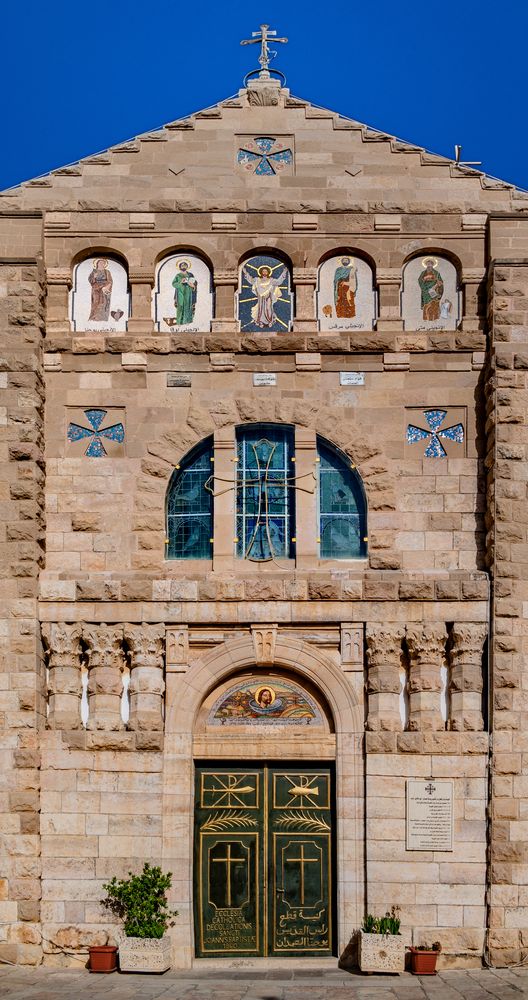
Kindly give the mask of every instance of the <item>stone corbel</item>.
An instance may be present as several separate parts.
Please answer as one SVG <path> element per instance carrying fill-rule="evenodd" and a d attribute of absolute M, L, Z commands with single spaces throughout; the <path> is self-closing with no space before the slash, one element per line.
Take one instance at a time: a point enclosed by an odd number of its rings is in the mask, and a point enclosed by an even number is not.
<path fill-rule="evenodd" d="M 48 700 L 49 710 L 47 724 L 50 729 L 75 730 L 81 728 L 81 701 L 82 691 L 81 668 L 81 650 L 80 646 L 81 624 L 44 623 L 42 627 L 42 635 L 48 654 Z"/>
<path fill-rule="evenodd" d="M 341 664 L 344 672 L 352 672 L 363 671 L 364 665 L 364 631 L 363 624 L 347 623 L 342 623 L 341 628 Z"/>
<path fill-rule="evenodd" d="M 293 267 L 293 282 L 295 293 L 295 317 L 292 330 L 300 332 L 317 330 L 318 325 L 315 306 L 316 297 L 315 292 L 317 280 L 317 268 Z"/>
<path fill-rule="evenodd" d="M 239 282 L 238 271 L 232 269 L 214 270 L 213 278 L 215 289 L 215 314 L 211 326 L 212 332 L 223 333 L 238 333 L 238 323 L 235 313 L 235 297 Z"/>
<path fill-rule="evenodd" d="M 154 329 L 154 323 L 152 317 L 152 291 L 154 283 L 154 276 L 151 268 L 143 268 L 135 267 L 129 269 L 128 279 L 131 291 L 131 314 L 127 323 L 128 332 L 140 334 L 151 334 Z"/>
<path fill-rule="evenodd" d="M 449 652 L 450 674 L 450 729 L 454 731 L 482 731 L 484 727 L 482 711 L 483 669 L 482 657 L 484 644 L 487 634 L 487 627 L 485 623 L 455 623 L 452 628 Z"/>
<path fill-rule="evenodd" d="M 189 657 L 189 644 L 188 625 L 167 629 L 165 635 L 165 645 L 166 673 L 183 673 L 188 669 Z"/>
<path fill-rule="evenodd" d="M 255 662 L 257 666 L 272 666 L 275 660 L 275 648 L 278 624 L 267 624 L 265 625 L 251 625 L 251 632 L 254 649 Z"/>

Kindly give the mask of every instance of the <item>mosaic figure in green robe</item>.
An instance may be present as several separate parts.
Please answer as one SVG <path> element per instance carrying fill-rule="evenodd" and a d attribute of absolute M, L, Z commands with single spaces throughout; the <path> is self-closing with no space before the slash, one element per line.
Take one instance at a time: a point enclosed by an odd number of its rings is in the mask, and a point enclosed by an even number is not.
<path fill-rule="evenodd" d="M 177 272 L 172 284 L 175 290 L 174 296 L 174 300 L 176 312 L 176 325 L 187 325 L 193 323 L 196 306 L 197 292 L 197 280 L 190 269 L 190 261 L 182 260 L 177 263 Z"/>

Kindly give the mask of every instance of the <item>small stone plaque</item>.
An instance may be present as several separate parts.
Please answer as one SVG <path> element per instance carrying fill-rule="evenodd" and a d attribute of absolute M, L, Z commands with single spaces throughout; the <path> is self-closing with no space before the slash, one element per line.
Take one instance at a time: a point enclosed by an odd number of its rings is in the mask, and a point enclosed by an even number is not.
<path fill-rule="evenodd" d="M 277 383 L 277 377 L 276 373 L 257 372 L 253 374 L 253 386 L 275 386 Z"/>
<path fill-rule="evenodd" d="M 453 851 L 453 825 L 454 815 L 453 810 L 454 784 L 452 780 L 422 780 L 408 779 L 407 786 L 406 849 L 410 851 Z"/>
<path fill-rule="evenodd" d="M 365 385 L 365 372 L 340 372 L 340 385 L 344 386 L 353 385 Z"/>
<path fill-rule="evenodd" d="M 173 372 L 169 372 L 167 375 L 167 387 L 190 387 L 192 382 L 191 378 L 191 374 L 187 373 Z"/>

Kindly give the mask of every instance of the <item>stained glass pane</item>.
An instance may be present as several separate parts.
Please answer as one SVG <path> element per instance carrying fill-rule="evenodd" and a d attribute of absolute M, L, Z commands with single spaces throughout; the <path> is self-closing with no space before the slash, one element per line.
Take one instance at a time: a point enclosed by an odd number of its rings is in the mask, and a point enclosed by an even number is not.
<path fill-rule="evenodd" d="M 213 455 L 212 442 L 208 441 L 198 453 L 194 452 L 190 457 L 173 476 L 167 496 L 167 558 L 176 559 L 191 559 L 212 558 L 213 511 L 213 495 L 204 488 L 214 469 L 211 460 Z"/>
<path fill-rule="evenodd" d="M 320 557 L 340 559 L 364 557 L 366 553 L 366 508 L 361 484 L 358 476 L 348 465 L 345 458 L 341 457 L 329 447 L 318 441 L 319 471 L 319 519 Z"/>
<path fill-rule="evenodd" d="M 295 468 L 291 461 L 293 456 L 293 435 L 290 430 L 268 425 L 261 425 L 241 431 L 238 436 L 238 476 L 236 529 L 237 541 L 237 557 L 259 561 L 265 561 L 274 558 L 292 558 L 294 551 L 294 512 L 295 500 L 293 479 Z"/>

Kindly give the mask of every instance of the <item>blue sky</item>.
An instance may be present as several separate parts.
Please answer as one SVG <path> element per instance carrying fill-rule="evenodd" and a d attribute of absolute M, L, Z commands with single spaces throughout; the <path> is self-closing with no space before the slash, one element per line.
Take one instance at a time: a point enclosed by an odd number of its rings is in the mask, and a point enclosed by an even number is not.
<path fill-rule="evenodd" d="M 481 160 L 486 172 L 528 188 L 528 134 L 524 101 L 528 7 L 526 0 L 505 0 L 500 4 L 472 0 L 355 2 L 325 3 L 268 0 L 250 5 L 230 3 L 118 0 L 54 0 L 7 3 L 2 12 L 3 54 L 1 72 L 3 154 L 0 158 L 0 190 L 212 104 L 238 91 L 246 71 L 256 66 L 257 46 L 241 47 L 239 42 L 265 21 L 291 40 L 279 49 L 275 65 L 287 74 L 290 92 L 450 157 L 455 143 L 462 143 L 464 160 Z"/>

